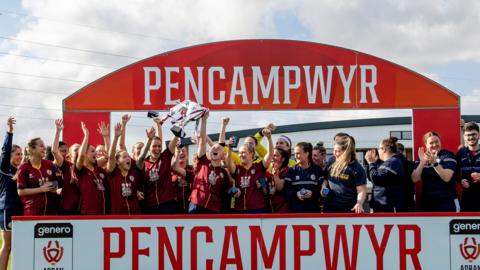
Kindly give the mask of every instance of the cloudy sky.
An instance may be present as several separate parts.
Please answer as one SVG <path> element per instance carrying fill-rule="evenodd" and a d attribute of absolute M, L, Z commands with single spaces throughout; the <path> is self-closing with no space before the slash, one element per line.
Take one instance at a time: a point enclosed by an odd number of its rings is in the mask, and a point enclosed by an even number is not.
<path fill-rule="evenodd" d="M 408 1 L 396 0 L 375 1 L 371 0 L 344 1 L 324 0 L 284 0 L 192 1 L 174 0 L 168 1 L 146 0 L 127 1 L 111 0 L 61 0 L 1 0 L 0 5 L 0 117 L 4 123 L 9 115 L 16 115 L 18 124 L 15 142 L 23 145 L 28 138 L 41 135 L 48 143 L 53 135 L 53 119 L 61 117 L 61 103 L 63 99 L 83 86 L 117 69 L 147 57 L 191 45 L 231 39 L 267 38 L 304 40 L 339 46 L 371 54 L 410 68 L 438 82 L 461 96 L 461 114 L 480 114 L 480 1 L 474 0 L 446 1 L 436 0 Z M 254 119 L 248 112 L 232 113 L 231 130 L 258 127 L 272 121 L 283 124 L 357 118 L 411 115 L 408 111 L 309 111 L 301 114 L 283 111 L 256 113 Z M 152 125 L 144 114 L 136 113 L 132 119 L 128 143 L 142 139 L 145 127 Z M 223 113 L 211 113 L 209 132 L 217 132 Z M 117 119 L 121 113 L 114 113 L 112 119 Z M 1 123 L 0 132 L 6 128 Z"/>

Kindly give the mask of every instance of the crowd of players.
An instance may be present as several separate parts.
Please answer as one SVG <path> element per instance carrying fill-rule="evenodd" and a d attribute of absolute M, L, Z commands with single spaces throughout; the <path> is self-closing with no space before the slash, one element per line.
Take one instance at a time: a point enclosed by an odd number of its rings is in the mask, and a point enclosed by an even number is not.
<path fill-rule="evenodd" d="M 213 142 L 206 134 L 209 112 L 201 118 L 200 135 L 194 140 L 199 150 L 191 156 L 192 164 L 188 164 L 189 156 L 186 146 L 181 144 L 179 138 L 174 136 L 163 150 L 162 122 L 159 117 L 154 119 L 154 126 L 146 131 L 146 142 L 137 142 L 129 153 L 125 144 L 126 127 L 131 117 L 124 115 L 114 127 L 112 137 L 108 125 L 100 122 L 98 130 L 105 140 L 103 145 L 94 146 L 89 144 L 89 129 L 82 123 L 84 138 L 81 144 L 67 145 L 59 140 L 63 127 L 62 119 L 55 121 L 55 137 L 50 149 L 41 138 L 30 139 L 24 148 L 12 143 L 15 119 L 11 117 L 7 121 L 7 130 L 1 154 L 0 191 L 1 228 L 5 247 L 0 252 L 0 270 L 4 267 L 10 241 L 11 217 L 17 215 L 37 216 L 42 215 L 100 215 L 238 213 L 363 213 L 367 194 L 367 180 L 372 182 L 372 193 L 369 206 L 373 212 L 405 212 L 418 211 L 439 212 L 480 211 L 480 169 L 479 126 L 473 122 L 466 123 L 462 133 L 465 143 L 456 154 L 441 148 L 441 135 L 433 131 L 426 133 L 423 138 L 424 146 L 418 150 L 418 159 L 415 163 L 407 159 L 402 145 L 393 137 L 382 140 L 377 149 L 368 150 L 365 155 L 366 167 L 359 163 L 356 156 L 355 140 L 350 134 L 338 133 L 333 140 L 333 156 L 326 161 L 326 149 L 323 143 L 298 142 L 295 146 L 287 136 L 281 134 L 274 143 L 271 136 L 275 131 L 275 125 L 270 124 L 245 139 L 237 151 L 231 151 L 236 141 L 225 137 L 229 119 L 224 117 L 218 142 Z"/>

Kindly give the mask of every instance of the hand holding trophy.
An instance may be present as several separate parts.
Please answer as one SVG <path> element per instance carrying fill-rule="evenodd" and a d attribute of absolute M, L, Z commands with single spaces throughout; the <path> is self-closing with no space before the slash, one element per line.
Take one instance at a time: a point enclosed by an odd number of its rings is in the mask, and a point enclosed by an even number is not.
<path fill-rule="evenodd" d="M 173 126 L 171 129 L 172 133 L 177 137 L 184 138 L 186 135 L 184 128 L 189 122 L 195 121 L 195 134 L 198 134 L 199 119 L 209 110 L 201 106 L 197 103 L 189 100 L 184 101 L 179 103 L 170 109 L 166 117 L 163 118 L 162 121 L 163 122 L 170 118 L 172 119 L 171 122 Z M 148 117 L 153 118 L 160 116 L 157 112 L 149 111 L 147 115 Z"/>

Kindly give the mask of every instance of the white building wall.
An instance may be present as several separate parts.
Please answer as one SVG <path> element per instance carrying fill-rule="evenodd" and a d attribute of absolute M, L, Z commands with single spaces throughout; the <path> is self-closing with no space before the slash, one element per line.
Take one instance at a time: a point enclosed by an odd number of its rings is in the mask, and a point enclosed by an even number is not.
<path fill-rule="evenodd" d="M 411 131 L 412 129 L 411 125 L 388 125 L 386 126 L 371 126 L 347 128 L 342 128 L 318 130 L 295 132 L 276 134 L 272 135 L 274 143 L 279 136 L 280 135 L 286 135 L 292 140 L 292 144 L 294 145 L 299 142 L 303 141 L 312 143 L 313 145 L 322 140 L 329 153 L 333 147 L 333 137 L 339 132 L 344 132 L 349 134 L 355 138 L 357 149 L 363 149 L 376 148 L 382 139 L 388 138 L 390 135 L 390 131 Z M 400 140 L 399 142 L 403 144 L 407 148 L 412 148 L 412 140 Z M 197 151 L 197 145 L 190 145 L 189 150 L 190 156 Z M 240 138 L 239 145 L 243 144 L 245 138 Z M 261 142 L 266 146 L 266 141 L 265 139 Z M 360 156 L 358 157 L 361 159 L 364 157 Z"/>

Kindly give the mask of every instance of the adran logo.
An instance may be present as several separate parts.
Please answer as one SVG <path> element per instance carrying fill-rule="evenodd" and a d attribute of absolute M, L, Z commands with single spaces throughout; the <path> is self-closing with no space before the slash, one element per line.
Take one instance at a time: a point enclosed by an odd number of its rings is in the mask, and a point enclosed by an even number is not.
<path fill-rule="evenodd" d="M 471 262 L 477 259 L 480 254 L 480 244 L 476 244 L 478 243 L 474 237 L 470 237 L 472 241 L 471 242 L 473 243 L 469 244 L 469 237 L 465 237 L 463 244 L 460 244 L 460 252 L 463 258 L 468 261 Z"/>
<path fill-rule="evenodd" d="M 64 249 L 59 243 L 58 240 L 55 240 L 55 247 L 52 247 L 52 240 L 50 240 L 47 246 L 43 247 L 43 254 L 46 261 L 52 265 L 54 265 L 62 260 Z"/>

